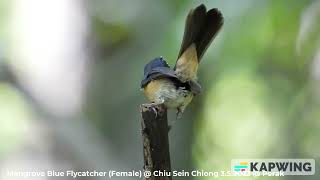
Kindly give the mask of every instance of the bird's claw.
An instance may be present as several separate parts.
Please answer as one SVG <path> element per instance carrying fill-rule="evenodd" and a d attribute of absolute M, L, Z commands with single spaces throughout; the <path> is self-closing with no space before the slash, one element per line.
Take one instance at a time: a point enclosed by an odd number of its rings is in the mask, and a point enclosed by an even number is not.
<path fill-rule="evenodd" d="M 148 104 L 142 104 L 142 107 L 150 109 L 154 112 L 155 116 L 156 119 L 158 115 L 158 109 L 155 107 L 157 106 L 151 103 L 150 104 L 146 103 Z"/>

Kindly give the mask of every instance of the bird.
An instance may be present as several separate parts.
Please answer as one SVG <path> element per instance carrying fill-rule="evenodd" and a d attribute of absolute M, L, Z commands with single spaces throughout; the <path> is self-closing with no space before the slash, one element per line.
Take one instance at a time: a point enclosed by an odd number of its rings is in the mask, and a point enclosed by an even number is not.
<path fill-rule="evenodd" d="M 224 22 L 224 19 L 221 12 L 216 7 L 207 11 L 206 6 L 202 4 L 190 10 L 186 18 L 183 38 L 176 62 L 175 66 L 171 68 L 163 57 L 159 57 L 155 58 L 145 65 L 144 70 L 144 75 L 140 85 L 140 87 L 149 101 L 149 103 L 142 104 L 143 107 L 150 108 L 157 114 L 157 106 L 162 105 L 166 108 L 171 109 L 176 109 L 176 117 L 177 119 L 181 118 L 183 113 L 194 97 L 200 94 L 201 90 L 201 86 L 198 81 L 197 74 L 199 64 L 205 52 L 222 27 Z"/>

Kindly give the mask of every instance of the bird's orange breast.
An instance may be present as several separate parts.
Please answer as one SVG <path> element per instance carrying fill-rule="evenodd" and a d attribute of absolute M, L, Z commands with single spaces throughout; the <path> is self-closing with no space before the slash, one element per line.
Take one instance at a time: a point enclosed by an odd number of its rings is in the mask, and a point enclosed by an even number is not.
<path fill-rule="evenodd" d="M 161 78 L 163 79 L 158 79 L 150 81 L 144 88 L 144 93 L 148 100 L 155 103 L 164 103 L 166 107 L 171 108 L 177 108 L 179 107 L 188 105 L 191 101 L 193 97 L 193 95 L 191 91 L 187 90 L 183 87 L 177 88 L 171 80 L 166 78 Z"/>
<path fill-rule="evenodd" d="M 156 98 L 158 90 L 161 88 L 161 80 L 153 80 L 147 84 L 144 88 L 144 92 L 145 96 L 150 100 L 148 101 L 155 102 L 156 100 Z"/>

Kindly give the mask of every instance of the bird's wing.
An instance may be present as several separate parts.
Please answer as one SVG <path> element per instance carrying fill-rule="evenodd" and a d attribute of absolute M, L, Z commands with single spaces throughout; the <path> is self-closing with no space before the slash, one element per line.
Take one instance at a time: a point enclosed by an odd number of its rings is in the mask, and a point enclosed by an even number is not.
<path fill-rule="evenodd" d="M 197 95 L 201 93 L 201 86 L 198 82 L 191 80 L 187 82 L 190 88 L 190 91 L 195 95 Z"/>

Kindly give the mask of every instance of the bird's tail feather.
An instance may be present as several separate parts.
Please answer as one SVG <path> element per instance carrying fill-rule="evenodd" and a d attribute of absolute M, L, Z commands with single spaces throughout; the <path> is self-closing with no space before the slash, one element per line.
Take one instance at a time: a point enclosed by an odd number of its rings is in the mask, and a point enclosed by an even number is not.
<path fill-rule="evenodd" d="M 198 61 L 200 61 L 203 55 L 210 44 L 219 31 L 223 24 L 223 19 L 222 15 L 219 10 L 215 9 L 210 9 L 212 10 L 207 11 L 205 6 L 202 4 L 196 8 L 191 10 L 188 15 L 186 21 L 185 29 L 183 39 L 179 53 L 178 60 L 182 54 L 193 44 L 195 44 L 197 53 Z"/>

